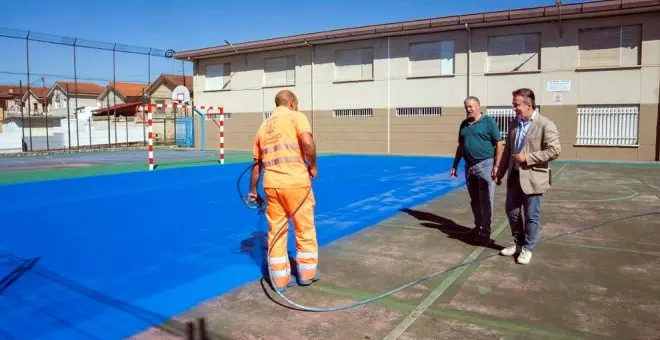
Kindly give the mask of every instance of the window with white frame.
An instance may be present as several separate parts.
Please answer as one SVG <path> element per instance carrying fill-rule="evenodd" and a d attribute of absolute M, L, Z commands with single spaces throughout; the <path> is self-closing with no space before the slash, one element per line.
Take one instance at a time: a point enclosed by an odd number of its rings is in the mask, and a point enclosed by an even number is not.
<path fill-rule="evenodd" d="M 641 38 L 641 25 L 631 25 L 627 26 L 619 26 L 579 29 L 579 67 L 588 68 L 630 66 L 636 66 L 640 64 Z"/>
<path fill-rule="evenodd" d="M 624 146 L 634 146 L 638 145 L 639 120 L 639 105 L 579 105 L 577 112 L 577 133 L 576 144 L 581 145 L 601 145 Z"/>
<path fill-rule="evenodd" d="M 490 36 L 488 38 L 488 43 L 487 72 L 495 73 L 500 72 L 536 71 L 540 69 L 541 33 L 525 33 L 521 34 Z"/>
<path fill-rule="evenodd" d="M 409 44 L 409 77 L 422 77 L 433 76 L 450 75 L 454 74 L 454 54 L 455 56 L 454 40 L 413 43 Z"/>
<path fill-rule="evenodd" d="M 373 63 L 374 57 L 373 52 L 373 48 L 369 47 L 367 48 L 361 48 L 345 50 L 339 50 L 335 52 L 335 81 L 348 81 L 373 80 Z"/>
<path fill-rule="evenodd" d="M 516 116 L 515 112 L 511 106 L 489 106 L 486 111 L 486 115 L 492 117 L 496 122 L 499 128 L 503 141 L 506 141 L 507 134 L 510 127 L 509 124 Z M 536 112 L 540 113 L 542 108 L 538 105 L 536 107 Z"/>
<path fill-rule="evenodd" d="M 282 56 L 284 57 L 268 58 L 264 59 L 264 86 L 286 86 L 295 84 L 295 63 L 296 59 L 295 56 Z"/>
<path fill-rule="evenodd" d="M 205 69 L 205 91 L 226 90 L 230 88 L 229 84 L 230 82 L 230 63 L 223 63 L 221 64 L 217 64 L 207 65 Z"/>
<path fill-rule="evenodd" d="M 373 109 L 369 108 L 364 108 L 360 109 L 337 109 L 333 110 L 333 118 L 369 118 L 373 117 Z"/>
<path fill-rule="evenodd" d="M 206 116 L 206 120 L 212 120 L 218 122 L 222 119 L 225 118 L 223 119 L 227 120 L 232 118 L 232 113 L 230 112 L 223 112 L 223 114 L 217 113 L 207 113 Z"/>
<path fill-rule="evenodd" d="M 442 112 L 441 107 L 396 107 L 396 117 L 428 117 L 441 116 Z"/>

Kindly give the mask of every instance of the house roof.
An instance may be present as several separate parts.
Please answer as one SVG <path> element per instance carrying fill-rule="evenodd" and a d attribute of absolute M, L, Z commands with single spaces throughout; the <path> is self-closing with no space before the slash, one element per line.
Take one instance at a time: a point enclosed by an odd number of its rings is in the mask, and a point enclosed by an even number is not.
<path fill-rule="evenodd" d="M 29 92 L 27 92 L 23 95 L 23 99 L 21 100 L 27 100 L 27 94 L 31 92 L 33 94 L 39 99 L 44 99 L 48 98 L 48 95 L 50 91 L 50 88 L 40 87 L 31 87 Z"/>
<path fill-rule="evenodd" d="M 120 94 L 125 98 L 130 97 L 139 97 L 148 91 L 149 85 L 150 84 L 131 83 L 115 82 L 117 83 L 110 82 L 107 87 L 112 87 Z"/>
<path fill-rule="evenodd" d="M 4 98 L 7 99 L 11 98 L 15 96 L 20 96 L 21 89 L 19 85 L 0 85 L 0 98 Z M 27 87 L 23 87 L 22 91 L 25 92 L 27 91 Z"/>
<path fill-rule="evenodd" d="M 290 48 L 375 38 L 456 30 L 463 30 L 467 28 L 477 28 L 503 26 L 539 22 L 555 21 L 561 18 L 565 20 L 587 17 L 601 17 L 631 13 L 643 13 L 660 10 L 660 0 L 607 0 L 582 3 L 527 8 L 449 16 L 340 29 L 253 41 L 229 45 L 222 45 L 213 47 L 177 52 L 172 56 L 176 59 L 201 59 Z"/>
<path fill-rule="evenodd" d="M 57 86 L 67 93 L 76 94 L 80 94 L 97 95 L 97 96 L 104 92 L 105 88 L 102 86 L 95 83 L 87 82 L 57 81 L 53 87 Z"/>
<path fill-rule="evenodd" d="M 184 85 L 184 79 L 185 81 L 185 86 L 191 93 L 193 90 L 193 80 L 192 76 L 185 76 L 172 74 L 162 74 L 153 82 L 152 82 L 148 90 L 150 94 L 163 84 L 171 84 L 175 86 Z"/>

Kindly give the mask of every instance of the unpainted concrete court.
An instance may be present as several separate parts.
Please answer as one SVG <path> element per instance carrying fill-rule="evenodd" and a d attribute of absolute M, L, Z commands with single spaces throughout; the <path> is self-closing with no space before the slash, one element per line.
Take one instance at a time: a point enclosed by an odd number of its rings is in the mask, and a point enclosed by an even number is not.
<path fill-rule="evenodd" d="M 262 282 L 253 282 L 220 297 L 204 302 L 166 324 L 167 332 L 155 327 L 135 336 L 134 339 L 165 338 L 183 338 L 185 322 L 204 320 L 208 339 L 581 339 L 614 338 L 652 339 L 660 332 L 658 321 L 660 288 L 660 214 L 624 219 L 628 216 L 660 211 L 660 167 L 651 165 L 555 163 L 553 187 L 543 198 L 541 239 L 614 220 L 618 221 L 539 243 L 529 266 L 518 265 L 512 257 L 492 256 L 512 239 L 504 213 L 505 185 L 498 187 L 496 193 L 496 207 L 492 238 L 496 241 L 487 248 L 471 244 L 464 235 L 473 224 L 467 192 L 458 190 L 429 203 L 402 211 L 396 216 L 323 248 L 320 255 L 322 280 L 309 287 L 293 287 L 285 295 L 299 304 L 316 307 L 331 307 L 347 304 L 385 292 L 447 267 L 469 260 L 488 257 L 482 261 L 446 272 L 373 303 L 346 311 L 323 313 L 315 313 L 293 310 Z"/>

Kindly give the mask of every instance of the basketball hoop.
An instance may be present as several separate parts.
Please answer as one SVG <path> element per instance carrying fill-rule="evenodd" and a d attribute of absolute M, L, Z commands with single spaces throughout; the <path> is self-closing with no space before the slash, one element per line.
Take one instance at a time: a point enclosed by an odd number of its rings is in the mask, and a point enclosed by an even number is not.
<path fill-rule="evenodd" d="M 187 87 L 186 87 L 182 85 L 178 85 L 172 92 L 172 102 L 184 103 L 189 104 L 190 102 L 190 93 Z"/>

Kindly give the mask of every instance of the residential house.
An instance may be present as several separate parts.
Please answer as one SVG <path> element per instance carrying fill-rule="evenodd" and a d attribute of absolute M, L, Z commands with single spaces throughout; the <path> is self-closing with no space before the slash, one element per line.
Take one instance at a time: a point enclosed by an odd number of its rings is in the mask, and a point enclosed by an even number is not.
<path fill-rule="evenodd" d="M 172 104 L 172 91 L 178 86 L 185 86 L 190 92 L 192 99 L 193 88 L 192 84 L 193 80 L 192 76 L 186 76 L 170 74 L 162 74 L 153 82 L 152 82 L 148 89 L 148 94 L 150 98 L 150 103 L 155 104 Z M 157 108 L 155 113 L 163 113 L 166 111 L 161 108 Z"/>
<path fill-rule="evenodd" d="M 76 109 L 87 107 L 96 107 L 99 105 L 98 98 L 105 90 L 103 86 L 93 83 L 83 82 L 57 81 L 52 87 L 48 93 L 48 97 L 52 104 L 51 111 L 51 115 L 62 116 L 62 117 L 76 113 Z"/>
<path fill-rule="evenodd" d="M 49 89 L 45 87 L 31 87 L 22 97 L 21 99 L 23 103 L 24 110 L 24 114 L 29 115 L 39 115 L 37 116 L 45 115 L 49 111 L 49 107 L 50 101 L 47 95 L 48 95 Z"/>
<path fill-rule="evenodd" d="M 20 86 L 16 85 L 0 85 L 0 120 L 4 120 L 11 116 L 16 115 L 20 115 L 21 99 L 21 90 Z M 24 88 L 23 91 L 27 91 Z"/>
<path fill-rule="evenodd" d="M 117 83 L 110 82 L 98 98 L 99 107 L 107 107 L 119 104 L 142 102 L 149 88 L 149 84 L 116 82 Z"/>

